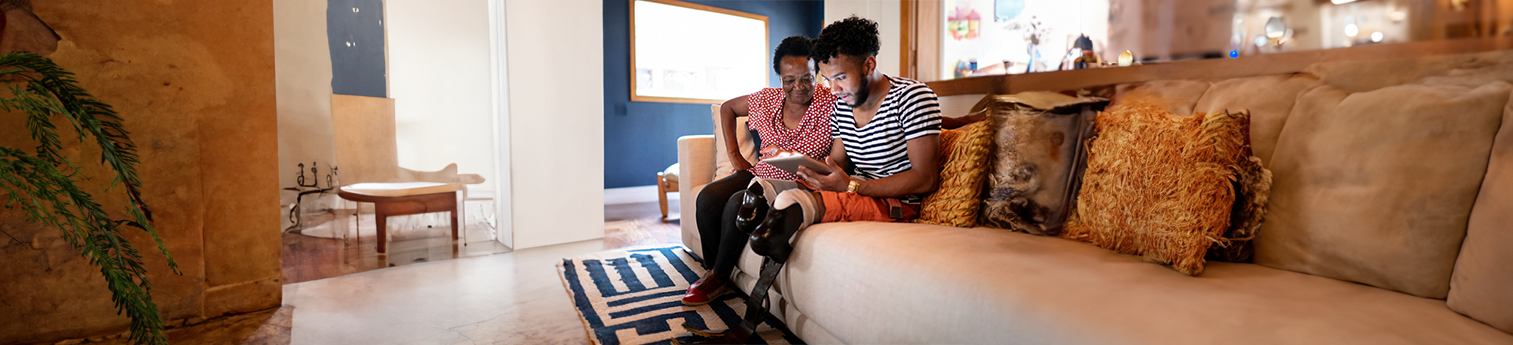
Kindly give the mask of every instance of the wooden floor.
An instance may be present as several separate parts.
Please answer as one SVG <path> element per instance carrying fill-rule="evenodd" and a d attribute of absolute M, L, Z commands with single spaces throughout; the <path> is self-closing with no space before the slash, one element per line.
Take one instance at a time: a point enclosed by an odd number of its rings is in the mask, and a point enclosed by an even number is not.
<path fill-rule="evenodd" d="M 345 239 L 315 237 L 292 233 L 282 234 L 282 249 L 283 283 L 290 284 L 415 263 L 488 255 L 507 252 L 512 250 L 493 239 L 492 229 L 486 223 L 477 223 L 464 226 L 467 245 L 460 245 L 462 241 L 452 242 L 450 226 L 392 230 L 386 254 L 379 254 L 376 250 L 376 224 L 372 214 L 361 214 L 354 223 L 352 216 L 341 217 L 340 221 L 348 222 L 347 230 L 355 228 L 355 233 L 349 230 Z"/>
<path fill-rule="evenodd" d="M 669 220 L 664 223 L 661 217 L 659 204 L 655 202 L 613 205 L 605 205 L 605 238 L 604 245 L 605 249 L 613 249 L 645 245 L 668 244 L 681 244 L 681 231 L 678 210 L 675 200 L 670 200 L 670 210 Z"/>
<path fill-rule="evenodd" d="M 371 214 L 362 214 L 355 223 L 347 215 L 348 229 L 356 228 L 356 234 L 349 231 L 346 239 L 314 237 L 293 233 L 282 234 L 283 284 L 290 284 L 415 263 L 504 253 L 512 250 L 491 239 L 492 235 L 486 224 L 466 225 L 468 246 L 452 243 L 449 227 L 439 227 L 392 231 L 387 254 L 377 254 L 375 223 Z M 605 250 L 646 245 L 669 244 L 681 244 L 681 232 L 676 203 L 673 199 L 669 221 L 662 221 L 658 204 L 654 202 L 605 206 Z"/>

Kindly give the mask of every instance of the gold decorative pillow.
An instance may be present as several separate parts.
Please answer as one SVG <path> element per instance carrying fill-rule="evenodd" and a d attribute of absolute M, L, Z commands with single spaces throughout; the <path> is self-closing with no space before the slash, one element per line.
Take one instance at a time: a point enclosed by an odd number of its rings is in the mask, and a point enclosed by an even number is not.
<path fill-rule="evenodd" d="M 1248 159 L 1244 149 L 1249 114 L 1222 112 L 1185 117 L 1172 114 L 1158 103 L 1145 99 L 1132 99 L 1098 115 L 1094 122 L 1098 135 L 1089 142 L 1087 166 L 1074 216 L 1068 223 L 1064 236 L 1126 254 L 1140 255 L 1153 262 L 1169 265 L 1178 272 L 1195 276 L 1202 272 L 1209 246 L 1223 236 L 1229 225 L 1235 194 L 1231 181 L 1235 179 L 1238 161 Z"/>
<path fill-rule="evenodd" d="M 941 160 L 940 185 L 938 189 L 923 200 L 919 217 L 914 222 L 962 227 L 976 227 L 977 212 L 981 201 L 981 190 L 988 154 L 988 142 L 989 126 L 980 121 L 954 130 L 943 130 L 940 136 L 941 142 Z"/>

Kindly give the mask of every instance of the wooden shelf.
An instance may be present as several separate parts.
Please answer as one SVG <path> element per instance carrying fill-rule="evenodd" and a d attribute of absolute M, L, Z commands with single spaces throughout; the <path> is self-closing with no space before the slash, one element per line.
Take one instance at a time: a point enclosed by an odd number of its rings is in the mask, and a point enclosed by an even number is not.
<path fill-rule="evenodd" d="M 1428 41 L 1253 55 L 1231 59 L 1205 59 L 1122 67 L 975 77 L 925 83 L 940 96 L 979 94 L 1009 94 L 1027 91 L 1054 91 L 1073 90 L 1154 80 L 1191 79 L 1214 81 L 1242 77 L 1303 72 L 1309 65 L 1319 62 L 1353 61 L 1470 53 L 1513 49 L 1513 37 L 1494 37 Z"/>

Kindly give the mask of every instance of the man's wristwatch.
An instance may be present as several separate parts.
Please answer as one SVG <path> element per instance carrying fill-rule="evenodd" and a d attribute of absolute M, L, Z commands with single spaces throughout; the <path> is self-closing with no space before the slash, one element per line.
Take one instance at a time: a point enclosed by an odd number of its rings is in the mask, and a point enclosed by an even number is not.
<path fill-rule="evenodd" d="M 848 193 L 856 193 L 859 188 L 861 184 L 860 181 L 854 180 L 850 180 L 846 191 Z"/>

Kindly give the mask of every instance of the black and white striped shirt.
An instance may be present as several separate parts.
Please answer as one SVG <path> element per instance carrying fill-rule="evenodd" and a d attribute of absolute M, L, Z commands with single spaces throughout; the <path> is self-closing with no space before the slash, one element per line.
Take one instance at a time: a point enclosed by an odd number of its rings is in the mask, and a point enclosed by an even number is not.
<path fill-rule="evenodd" d="M 892 85 L 884 98 L 875 116 L 863 128 L 857 128 L 851 107 L 843 101 L 837 100 L 835 115 L 831 117 L 832 137 L 841 139 L 857 178 L 867 180 L 881 178 L 912 169 L 907 153 L 906 141 L 941 132 L 941 117 L 936 94 L 924 83 L 909 79 L 894 77 L 888 77 Z"/>

